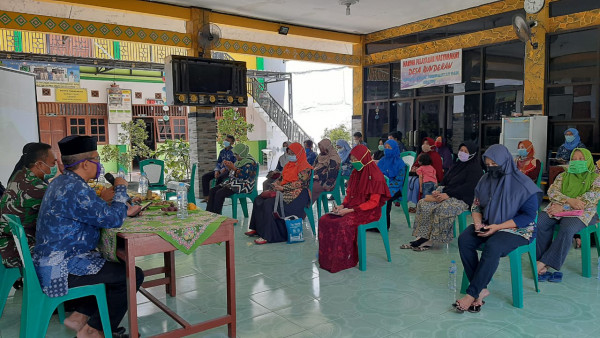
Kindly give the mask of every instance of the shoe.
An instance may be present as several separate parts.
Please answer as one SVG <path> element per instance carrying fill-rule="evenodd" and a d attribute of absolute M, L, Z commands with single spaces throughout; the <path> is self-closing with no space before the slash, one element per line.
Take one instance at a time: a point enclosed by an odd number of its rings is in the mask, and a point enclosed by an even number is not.
<path fill-rule="evenodd" d="M 558 271 L 556 272 L 552 273 L 548 280 L 550 282 L 558 283 L 562 282 L 563 273 Z"/>
<path fill-rule="evenodd" d="M 549 280 L 549 279 L 552 275 L 552 273 L 548 271 L 547 271 L 543 274 L 538 274 L 538 282 L 545 282 Z"/>
<path fill-rule="evenodd" d="M 268 242 L 268 241 L 262 238 L 257 238 L 259 239 L 254 240 L 255 244 L 260 245 L 267 244 Z"/>
<path fill-rule="evenodd" d="M 245 235 L 250 237 L 257 236 L 257 232 L 255 230 L 252 230 L 248 231 L 244 233 Z"/>

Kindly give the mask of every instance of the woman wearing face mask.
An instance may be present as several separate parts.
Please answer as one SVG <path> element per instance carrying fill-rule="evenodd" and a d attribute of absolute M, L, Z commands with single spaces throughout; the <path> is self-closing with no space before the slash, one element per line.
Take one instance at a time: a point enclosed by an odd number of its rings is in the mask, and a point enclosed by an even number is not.
<path fill-rule="evenodd" d="M 541 168 L 541 163 L 538 159 L 534 158 L 535 152 L 533 145 L 529 140 L 525 140 L 518 143 L 518 155 L 515 160 L 518 168 L 521 172 L 536 182 L 540 172 Z"/>
<path fill-rule="evenodd" d="M 595 171 L 593 159 L 589 150 L 581 148 L 575 148 L 571 156 L 567 172 L 559 174 L 548 190 L 548 196 L 551 202 L 544 211 L 539 214 L 537 242 L 537 267 L 540 281 L 560 281 L 563 273 L 557 272 L 553 274 L 548 272 L 548 267 L 559 271 L 568 253 L 574 235 L 587 226 L 594 226 L 598 221 L 598 215 L 596 215 L 596 209 L 600 196 L 600 177 Z M 559 230 L 557 236 L 553 240 L 554 226 L 559 223 Z"/>
<path fill-rule="evenodd" d="M 402 189 L 405 177 L 406 165 L 400 155 L 400 151 L 399 146 L 395 140 L 387 140 L 385 143 L 384 153 L 385 155 L 377 164 L 379 168 L 389 181 L 388 186 L 392 197 L 387 202 L 386 208 L 387 226 L 388 230 L 390 227 L 390 215 L 393 202 L 402 196 Z"/>
<path fill-rule="evenodd" d="M 35 234 L 38 214 L 41 203 L 48 186 L 48 179 L 52 178 L 58 173 L 58 168 L 56 158 L 49 145 L 44 143 L 29 143 L 23 147 L 23 154 L 16 166 L 7 185 L 6 191 L 0 202 L 0 214 L 13 214 L 19 217 L 24 228 L 30 247 L 35 244 Z M 0 217 L 0 252 L 3 264 L 7 267 L 16 267 L 21 266 L 20 258 L 15 246 L 12 234 L 8 225 L 4 218 Z"/>
<path fill-rule="evenodd" d="M 442 166 L 445 174 L 450 169 L 453 164 L 452 153 L 450 149 L 446 144 L 441 136 L 438 136 L 435 141 L 434 146 L 435 144 L 435 151 L 439 154 L 442 159 Z"/>
<path fill-rule="evenodd" d="M 285 141 L 282 146 L 283 154 L 279 157 L 277 165 L 275 170 L 271 171 L 266 175 L 266 179 L 263 183 L 263 191 L 272 190 L 272 185 L 280 176 L 282 171 L 285 166 L 289 161 L 288 156 L 289 156 L 287 150 L 290 143 L 289 141 Z"/>
<path fill-rule="evenodd" d="M 314 177 L 312 195 L 312 199 L 313 203 L 318 200 L 322 192 L 329 192 L 334 189 L 340 168 L 341 160 L 339 155 L 329 139 L 324 139 L 317 144 L 318 145 L 320 152 L 315 161 L 314 172 Z"/>
<path fill-rule="evenodd" d="M 402 245 L 400 249 L 412 249 L 416 251 L 424 251 L 430 248 L 434 243 L 447 243 L 452 242 L 454 222 L 456 216 L 467 210 L 473 201 L 474 189 L 482 175 L 482 171 L 477 154 L 478 148 L 474 142 L 465 142 L 459 146 L 458 159 L 449 171 L 444 175 L 444 179 L 433 193 L 420 200 L 417 204 L 413 235 L 417 238 L 410 243 Z"/>
<path fill-rule="evenodd" d="M 357 227 L 362 224 L 367 224 L 380 219 L 381 215 L 381 208 L 391 196 L 384 177 L 381 171 L 371 158 L 368 148 L 363 145 L 357 145 L 352 149 L 350 157 L 354 168 L 349 179 L 345 198 L 342 205 L 336 206 L 331 214 L 326 214 L 319 219 L 319 263 L 321 268 L 333 273 L 356 266 L 358 262 L 357 235 Z"/>
<path fill-rule="evenodd" d="M 431 160 L 431 164 L 436 171 L 436 176 L 437 182 L 442 182 L 444 174 L 441 156 L 435 151 L 434 140 L 431 138 L 427 137 L 423 139 L 423 143 L 421 147 L 422 152 L 426 153 L 430 156 Z M 409 182 L 408 200 L 416 204 L 417 204 L 420 199 L 419 196 L 419 189 L 420 191 L 419 181 L 417 176 L 411 176 Z M 420 166 L 419 165 L 418 161 L 415 161 L 410 169 L 412 173 L 416 173 L 416 169 Z M 413 213 L 417 210 L 413 207 L 408 208 L 411 213 Z"/>
<path fill-rule="evenodd" d="M 384 156 L 384 145 L 387 140 L 387 138 L 381 138 L 380 140 L 379 138 L 378 149 L 378 150 L 373 153 L 373 160 L 377 161 L 381 160 Z"/>
<path fill-rule="evenodd" d="M 479 312 L 484 303 L 483 299 L 490 295 L 487 286 L 499 264 L 500 258 L 505 256 L 518 247 L 526 245 L 536 238 L 536 224 L 535 220 L 542 193 L 540 189 L 528 178 L 518 171 L 511 154 L 505 146 L 497 144 L 491 146 L 483 155 L 487 170 L 476 186 L 473 203 L 471 207 L 473 222 L 459 237 L 458 242 L 460 256 L 467 277 L 470 283 L 463 298 L 456 301 L 453 305 L 457 312 Z M 480 259 L 477 251 L 485 242 Z"/>
<path fill-rule="evenodd" d="M 572 151 L 576 148 L 586 148 L 584 144 L 581 141 L 578 130 L 574 128 L 569 128 L 564 132 L 565 142 L 558 149 L 556 157 L 559 160 L 563 162 L 568 162 L 571 156 Z"/>
<path fill-rule="evenodd" d="M 305 151 L 303 147 L 300 143 L 293 143 L 288 147 L 289 161 L 283 169 L 281 177 L 277 181 L 273 183 L 273 189 L 283 194 L 284 207 L 285 216 L 288 217 L 294 215 L 300 218 L 305 218 L 304 208 L 310 204 L 310 193 L 308 190 L 312 167 L 307 161 Z M 287 229 L 284 220 L 274 215 L 274 211 L 275 197 L 264 198 L 260 196 L 254 199 L 253 209 L 250 221 L 249 231 L 245 233 L 248 236 L 260 236 L 254 242 L 259 245 L 269 243 L 281 242 L 287 240 Z"/>
<path fill-rule="evenodd" d="M 236 158 L 236 162 L 224 161 L 223 164 L 229 171 L 229 179 L 223 183 L 209 190 L 209 198 L 207 204 L 206 211 L 221 214 L 224 202 L 226 198 L 235 194 L 247 194 L 253 191 L 256 181 L 258 166 L 256 162 L 249 152 L 249 146 L 240 143 L 233 146 L 233 152 Z"/>
<path fill-rule="evenodd" d="M 353 168 L 351 163 L 350 154 L 352 148 L 347 141 L 340 139 L 336 141 L 336 146 L 337 150 L 342 162 L 341 163 L 342 176 L 349 177 L 351 173 Z"/>

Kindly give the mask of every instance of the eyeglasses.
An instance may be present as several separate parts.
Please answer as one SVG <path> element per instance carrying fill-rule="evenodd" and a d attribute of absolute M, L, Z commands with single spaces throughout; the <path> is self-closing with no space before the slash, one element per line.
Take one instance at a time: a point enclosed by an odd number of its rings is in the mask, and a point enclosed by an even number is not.
<path fill-rule="evenodd" d="M 96 156 L 98 157 L 89 158 L 86 160 L 94 160 L 98 162 L 100 162 L 101 159 L 100 156 Z"/>

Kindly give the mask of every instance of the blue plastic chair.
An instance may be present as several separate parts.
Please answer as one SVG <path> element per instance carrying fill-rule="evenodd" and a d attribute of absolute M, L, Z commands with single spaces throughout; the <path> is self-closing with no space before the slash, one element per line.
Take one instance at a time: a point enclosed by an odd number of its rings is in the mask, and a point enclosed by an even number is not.
<path fill-rule="evenodd" d="M 415 160 L 416 156 L 416 152 L 407 151 L 401 153 L 400 156 L 404 161 L 407 165 L 405 172 L 405 176 L 402 189 L 402 197 L 400 201 L 407 223 L 409 228 L 411 228 L 410 216 L 409 212 L 408 201 L 408 187 L 409 175 L 411 167 Z M 410 162 L 410 157 L 412 157 L 412 162 Z"/>
<path fill-rule="evenodd" d="M 359 257 L 359 271 L 366 271 L 366 230 L 376 228 L 378 229 L 383 241 L 387 256 L 388 262 L 391 262 L 391 258 L 389 242 L 389 236 L 387 226 L 386 209 L 386 205 L 384 204 L 381 209 L 381 215 L 379 220 L 371 223 L 360 225 L 358 227 L 358 236 L 357 240 Z M 386 182 L 389 182 L 388 178 L 386 176 Z"/>
<path fill-rule="evenodd" d="M 21 315 L 20 338 L 32 338 L 45 337 L 50 319 L 50 318 L 55 309 L 58 309 L 60 323 L 64 321 L 65 313 L 62 304 L 66 301 L 92 296 L 96 297 L 100 314 L 103 331 L 108 335 L 112 332 L 108 313 L 108 309 L 104 284 L 97 284 L 71 288 L 70 287 L 66 295 L 58 297 L 48 297 L 42 290 L 35 270 L 33 264 L 30 251 L 24 231 L 19 218 L 14 215 L 3 215 L 9 223 L 15 242 L 23 263 L 23 279 L 24 283 Z"/>
<path fill-rule="evenodd" d="M 9 293 L 15 282 L 21 277 L 21 273 L 19 268 L 6 268 L 2 263 L 0 259 L 0 318 L 1 318 Z"/>
<path fill-rule="evenodd" d="M 258 183 L 258 164 L 257 167 L 257 172 L 254 187 L 251 193 L 245 194 L 244 193 L 231 195 L 230 197 L 232 201 L 232 217 L 237 220 L 237 203 L 239 199 L 239 201 L 242 208 L 243 214 L 245 218 L 249 217 L 247 202 L 247 198 L 253 201 L 258 195 L 257 189 Z"/>
<path fill-rule="evenodd" d="M 322 209 L 323 209 L 325 213 L 329 213 L 329 201 L 328 196 L 331 194 L 338 205 L 342 204 L 340 189 L 340 182 L 342 177 L 341 174 L 341 168 L 339 172 L 338 170 L 338 175 L 336 179 L 336 184 L 332 191 L 328 192 L 324 192 L 320 195 L 318 200 L 316 201 L 317 207 L 317 212 L 319 219 L 322 214 Z"/>
<path fill-rule="evenodd" d="M 316 230 L 315 225 L 314 212 L 312 206 L 312 196 L 310 202 L 309 206 L 305 207 L 304 210 L 309 221 L 313 233 L 316 237 Z M 314 171 L 311 171 L 311 174 L 309 186 L 309 197 L 312 192 L 313 187 L 314 175 Z"/>

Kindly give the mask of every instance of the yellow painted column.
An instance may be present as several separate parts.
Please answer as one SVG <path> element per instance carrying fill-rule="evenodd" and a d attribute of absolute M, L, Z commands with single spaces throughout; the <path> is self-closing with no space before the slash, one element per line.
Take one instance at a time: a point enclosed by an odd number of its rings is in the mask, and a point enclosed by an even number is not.
<path fill-rule="evenodd" d="M 196 8 L 192 8 L 190 15 L 191 19 L 186 24 L 186 32 L 191 40 L 191 51 L 190 56 L 196 57 L 200 56 L 201 50 L 198 41 L 198 34 L 202 29 L 205 24 L 209 23 L 208 17 L 209 13 L 205 10 Z M 210 58 L 210 49 L 204 52 L 204 57 Z"/>
<path fill-rule="evenodd" d="M 530 43 L 526 43 L 524 65 L 525 63 L 524 86 L 524 101 L 525 111 L 530 110 L 537 110 L 534 106 L 541 107 L 541 111 L 547 115 L 544 105 L 544 95 L 545 81 L 546 43 L 546 35 L 549 25 L 549 5 L 547 2 L 543 9 L 538 13 L 531 15 L 527 15 L 528 21 L 537 21 L 537 26 L 532 28 L 533 37 L 532 41 L 538 44 L 535 50 Z"/>
<path fill-rule="evenodd" d="M 361 39 L 361 43 L 353 45 L 353 56 L 359 56 L 361 60 L 361 65 L 353 67 L 353 116 L 363 116 L 363 100 L 364 102 L 363 93 L 363 83 L 364 85 L 363 76 L 363 62 L 364 57 L 363 53 L 364 49 L 364 35 Z"/>

